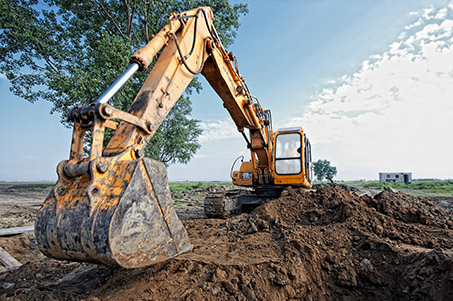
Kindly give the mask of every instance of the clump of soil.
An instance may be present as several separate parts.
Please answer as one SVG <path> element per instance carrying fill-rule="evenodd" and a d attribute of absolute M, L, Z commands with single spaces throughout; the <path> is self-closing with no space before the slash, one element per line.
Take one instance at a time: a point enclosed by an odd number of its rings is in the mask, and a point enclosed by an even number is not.
<path fill-rule="evenodd" d="M 146 268 L 126 270 L 86 264 L 59 262 L 52 260 L 27 263 L 19 269 L 0 274 L 0 299 L 11 297 L 21 300 L 55 299 L 120 300 L 276 300 L 300 299 L 315 300 L 336 300 L 340 299 L 357 300 L 369 299 L 416 300 L 447 300 L 453 293 L 453 227 L 452 212 L 442 208 L 422 198 L 411 197 L 400 192 L 382 192 L 374 197 L 362 196 L 337 188 L 322 188 L 315 191 L 294 190 L 290 188 L 281 198 L 260 206 L 250 214 L 244 214 L 225 220 L 208 219 L 184 220 L 194 251 Z"/>

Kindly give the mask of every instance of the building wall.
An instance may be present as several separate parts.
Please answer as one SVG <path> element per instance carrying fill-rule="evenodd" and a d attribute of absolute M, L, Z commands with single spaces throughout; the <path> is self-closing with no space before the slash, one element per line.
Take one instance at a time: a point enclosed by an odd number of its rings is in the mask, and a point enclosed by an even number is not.
<path fill-rule="evenodd" d="M 383 173 L 379 173 L 379 181 L 382 182 L 390 182 L 407 183 L 411 183 L 412 179 L 412 173 L 410 172 L 381 172 Z"/>

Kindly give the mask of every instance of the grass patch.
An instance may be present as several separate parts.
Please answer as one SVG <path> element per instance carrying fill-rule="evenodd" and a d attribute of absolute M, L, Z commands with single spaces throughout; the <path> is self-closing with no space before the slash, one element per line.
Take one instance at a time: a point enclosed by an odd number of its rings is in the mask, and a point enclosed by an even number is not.
<path fill-rule="evenodd" d="M 420 196 L 446 196 L 453 197 L 453 180 L 427 180 L 425 181 L 414 181 L 410 184 L 390 182 L 369 181 L 363 182 L 343 182 L 347 185 L 357 186 L 361 186 L 365 188 L 383 189 L 388 186 L 397 190 L 406 191 L 410 194 Z"/>
<path fill-rule="evenodd" d="M 389 182 L 379 182 L 377 181 L 363 182 L 362 186 L 372 188 L 376 188 L 381 189 L 385 187 L 391 187 L 397 189 L 423 190 L 433 191 L 440 192 L 453 193 L 453 180 L 431 180 L 429 181 L 416 181 L 409 184 Z"/>
<path fill-rule="evenodd" d="M 44 189 L 45 188 L 52 187 L 56 184 L 54 183 L 44 183 L 40 184 L 25 184 L 15 185 L 14 188 L 19 189 L 29 189 L 40 188 Z"/>
<path fill-rule="evenodd" d="M 57 182 L 55 181 L 48 180 L 30 181 L 12 181 L 0 180 L 0 184 L 49 184 Z"/>
<path fill-rule="evenodd" d="M 234 185 L 230 182 L 212 181 L 207 182 L 203 182 L 199 181 L 201 182 L 175 182 L 169 183 L 170 189 L 170 190 L 175 191 L 184 191 L 192 189 L 197 189 L 212 186 L 232 186 Z"/>

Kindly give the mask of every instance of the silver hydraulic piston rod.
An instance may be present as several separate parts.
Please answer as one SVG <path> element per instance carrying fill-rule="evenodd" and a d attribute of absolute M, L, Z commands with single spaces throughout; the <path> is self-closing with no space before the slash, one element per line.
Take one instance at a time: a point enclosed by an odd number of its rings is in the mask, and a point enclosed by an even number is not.
<path fill-rule="evenodd" d="M 107 103 L 121 88 L 135 73 L 135 72 L 139 70 L 139 66 L 138 64 L 134 62 L 128 68 L 120 77 L 118 77 L 112 85 L 95 101 L 98 103 Z"/>

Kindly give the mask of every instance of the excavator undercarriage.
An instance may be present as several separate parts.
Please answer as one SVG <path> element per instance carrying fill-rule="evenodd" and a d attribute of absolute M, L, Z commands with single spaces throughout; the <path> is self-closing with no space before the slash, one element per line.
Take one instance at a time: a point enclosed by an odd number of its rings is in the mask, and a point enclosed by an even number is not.
<path fill-rule="evenodd" d="M 278 199 L 281 195 L 283 188 L 268 188 L 256 189 L 254 190 L 242 188 L 243 189 L 236 189 L 223 191 L 209 192 L 204 199 L 204 212 L 208 218 L 227 218 L 233 215 L 244 213 L 249 213 L 258 206 L 272 200 Z"/>

